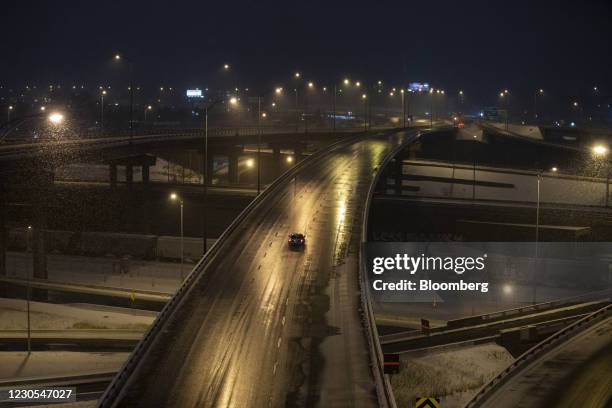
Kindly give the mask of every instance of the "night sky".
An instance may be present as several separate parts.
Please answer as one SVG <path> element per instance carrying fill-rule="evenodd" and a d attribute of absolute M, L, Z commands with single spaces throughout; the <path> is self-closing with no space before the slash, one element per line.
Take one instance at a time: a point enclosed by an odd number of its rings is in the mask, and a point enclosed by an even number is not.
<path fill-rule="evenodd" d="M 38 2 L 21 0 L 3 3 L 0 30 L 3 59 L 0 69 L 0 81 L 8 85 L 112 81 L 114 73 L 111 59 L 114 52 L 121 52 L 133 59 L 138 82 L 144 85 L 205 86 L 214 78 L 213 73 L 225 62 L 232 64 L 236 85 L 256 87 L 286 81 L 295 70 L 301 70 L 308 79 L 329 81 L 347 75 L 367 81 L 383 79 L 397 83 L 418 80 L 426 81 L 449 90 L 464 89 L 475 95 L 494 95 L 501 87 L 526 92 L 543 87 L 558 93 L 579 95 L 595 85 L 608 94 L 612 86 L 612 6 L 606 1 L 559 2 L 539 1 L 472 1 L 324 2 L 152 1 L 52 1 Z"/>

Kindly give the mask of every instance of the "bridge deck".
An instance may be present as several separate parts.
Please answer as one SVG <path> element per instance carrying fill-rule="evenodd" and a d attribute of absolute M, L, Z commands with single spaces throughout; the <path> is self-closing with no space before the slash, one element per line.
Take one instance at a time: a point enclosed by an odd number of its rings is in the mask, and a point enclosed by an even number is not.
<path fill-rule="evenodd" d="M 288 404 L 331 406 L 377 406 L 377 401 L 370 369 L 368 350 L 359 315 L 358 264 L 355 259 L 359 241 L 363 204 L 376 167 L 393 147 L 413 136 L 413 132 L 401 132 L 390 135 L 371 136 L 341 147 L 302 168 L 294 181 L 288 181 L 247 217 L 222 248 L 222 254 L 209 264 L 204 274 L 193 283 L 184 301 L 166 324 L 116 402 L 120 406 L 158 406 L 199 407 L 228 406 L 251 407 L 282 406 Z M 306 233 L 307 248 L 302 252 L 287 250 L 287 235 L 294 231 Z"/>

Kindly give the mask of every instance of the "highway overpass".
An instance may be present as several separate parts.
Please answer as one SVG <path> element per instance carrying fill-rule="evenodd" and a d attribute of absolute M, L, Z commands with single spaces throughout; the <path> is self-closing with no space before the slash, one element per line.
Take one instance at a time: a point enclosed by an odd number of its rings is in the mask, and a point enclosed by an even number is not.
<path fill-rule="evenodd" d="M 541 407 L 548 406 L 561 408 L 580 407 L 608 407 L 612 398 L 612 378 L 609 372 L 612 362 L 612 306 L 607 306 L 554 334 L 522 355 L 490 382 L 484 386 L 468 404 L 467 408 Z"/>
<path fill-rule="evenodd" d="M 145 336 L 101 399 L 100 406 L 253 407 L 282 406 L 288 404 L 330 406 L 385 406 L 386 397 L 382 388 L 379 362 L 372 362 L 371 326 L 365 331 L 360 311 L 359 252 L 364 206 L 379 166 L 417 136 L 417 131 L 394 131 L 350 138 L 306 159 L 275 182 L 239 216 L 195 268 Z M 307 243 L 304 251 L 289 251 L 286 237 L 293 231 L 305 232 Z"/>

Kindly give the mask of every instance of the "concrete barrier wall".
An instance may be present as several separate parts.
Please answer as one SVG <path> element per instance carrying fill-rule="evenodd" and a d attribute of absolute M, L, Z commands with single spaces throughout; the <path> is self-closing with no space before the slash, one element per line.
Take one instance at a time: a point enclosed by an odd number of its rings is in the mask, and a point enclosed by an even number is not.
<path fill-rule="evenodd" d="M 48 252 L 75 255 L 96 256 L 100 257 L 111 256 L 119 257 L 128 256 L 139 259 L 180 259 L 180 237 L 100 232 L 80 232 L 48 230 L 46 234 Z M 24 229 L 11 229 L 9 233 L 8 249 L 15 251 L 25 251 L 31 247 L 31 231 Z M 201 258 L 203 249 L 202 238 L 184 237 L 184 258 L 196 261 Z M 212 245 L 215 240 L 208 240 L 208 246 Z"/>

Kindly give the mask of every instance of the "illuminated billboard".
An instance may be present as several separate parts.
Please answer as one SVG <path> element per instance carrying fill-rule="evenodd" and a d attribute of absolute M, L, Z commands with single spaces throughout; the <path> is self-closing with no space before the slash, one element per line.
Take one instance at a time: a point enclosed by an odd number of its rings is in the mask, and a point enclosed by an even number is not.
<path fill-rule="evenodd" d="M 187 89 L 186 94 L 187 97 L 190 98 L 201 98 L 203 97 L 202 90 L 195 88 L 197 89 Z"/>
<path fill-rule="evenodd" d="M 408 89 L 409 90 L 414 92 L 423 91 L 428 91 L 429 89 L 429 84 L 427 83 L 413 82 L 409 84 Z"/>

